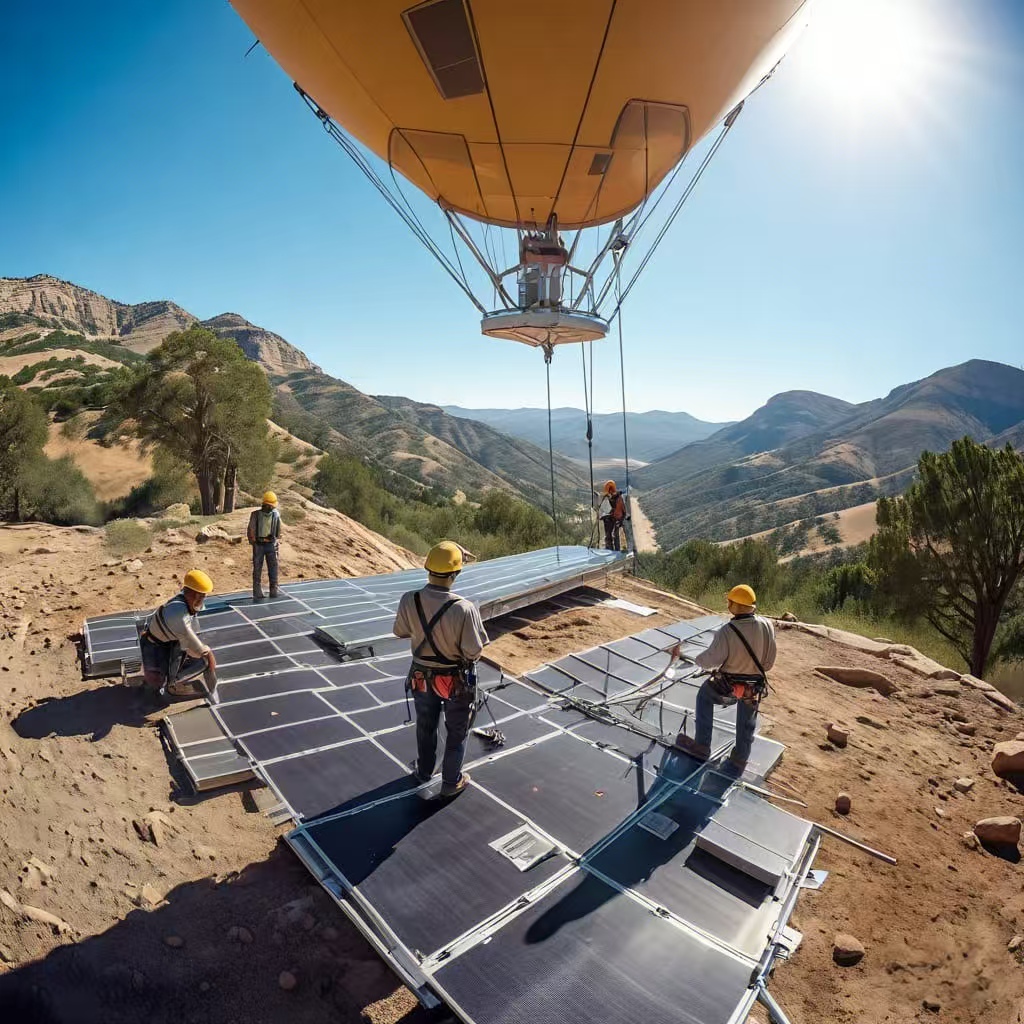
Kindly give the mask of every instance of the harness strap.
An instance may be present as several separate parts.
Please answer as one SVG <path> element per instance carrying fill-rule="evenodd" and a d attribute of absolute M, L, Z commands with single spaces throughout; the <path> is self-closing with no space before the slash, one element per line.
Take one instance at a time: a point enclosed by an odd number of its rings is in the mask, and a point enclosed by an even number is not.
<path fill-rule="evenodd" d="M 414 662 L 420 659 L 443 667 L 458 668 L 460 663 L 442 656 L 435 644 L 433 637 L 433 630 L 448 610 L 457 603 L 457 599 L 451 598 L 441 606 L 428 622 L 421 602 L 420 593 L 416 592 L 414 596 L 414 602 L 417 614 L 424 637 L 413 653 Z M 422 654 L 424 647 L 428 645 L 434 651 L 433 655 Z"/>
<path fill-rule="evenodd" d="M 738 637 L 764 679 L 767 683 L 767 674 L 760 661 L 746 638 L 733 622 L 728 623 L 730 628 Z"/>

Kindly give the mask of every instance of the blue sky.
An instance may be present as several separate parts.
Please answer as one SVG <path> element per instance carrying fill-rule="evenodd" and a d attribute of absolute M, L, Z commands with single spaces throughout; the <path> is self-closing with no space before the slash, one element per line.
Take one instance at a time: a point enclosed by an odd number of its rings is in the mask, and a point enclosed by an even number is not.
<path fill-rule="evenodd" d="M 859 402 L 969 357 L 1024 363 L 1024 4 L 1010 0 L 833 0 L 766 88 L 755 96 L 625 306 L 628 407 L 682 409 L 706 419 L 740 419 L 778 391 L 804 387 Z M 0 277 L 52 273 L 128 303 L 168 297 L 203 318 L 231 310 L 288 338 L 329 371 L 370 392 L 472 406 L 543 405 L 545 376 L 538 352 L 480 337 L 475 311 L 324 133 L 263 49 L 244 58 L 253 36 L 225 1 L 148 4 L 115 0 L 99 5 L 64 2 L 16 5 L 4 20 L 0 68 Z M 620 408 L 617 350 L 606 342 L 595 350 L 597 408 Z M 555 404 L 582 404 L 578 354 L 558 352 L 551 379 Z"/>

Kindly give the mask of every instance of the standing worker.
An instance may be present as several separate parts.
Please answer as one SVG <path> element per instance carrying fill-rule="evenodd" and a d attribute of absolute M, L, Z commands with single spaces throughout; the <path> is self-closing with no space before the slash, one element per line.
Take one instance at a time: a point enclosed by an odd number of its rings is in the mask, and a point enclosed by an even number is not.
<path fill-rule="evenodd" d="M 203 570 L 194 569 L 185 574 L 182 591 L 151 614 L 140 637 L 145 685 L 163 695 L 175 697 L 201 695 L 202 691 L 192 684 L 201 676 L 205 676 L 206 692 L 212 698 L 216 688 L 216 661 L 213 651 L 197 637 L 198 615 L 206 598 L 213 590 L 212 580 Z"/>
<path fill-rule="evenodd" d="M 417 759 L 413 776 L 420 782 L 428 782 L 432 777 L 437 757 L 438 725 L 443 710 L 446 736 L 442 765 L 441 797 L 452 797 L 461 792 L 469 780 L 469 774 L 462 771 L 467 735 L 471 724 L 476 698 L 476 663 L 489 640 L 478 609 L 473 603 L 452 593 L 452 587 L 463 566 L 463 549 L 453 542 L 443 541 L 432 548 L 425 561 L 429 582 L 421 590 L 404 593 L 400 601 L 393 629 L 395 636 L 411 639 L 412 661 L 406 685 L 413 695 L 416 712 Z"/>
<path fill-rule="evenodd" d="M 262 589 L 262 569 L 265 560 L 269 582 L 269 597 L 274 598 L 280 596 L 279 584 L 279 544 L 281 532 L 281 522 L 277 497 L 274 492 L 268 491 L 263 494 L 261 508 L 251 513 L 247 529 L 247 536 L 253 552 L 253 601 L 263 600 L 264 595 Z"/>
<path fill-rule="evenodd" d="M 609 480 L 604 485 L 598 508 L 598 516 L 604 524 L 605 534 L 605 548 L 608 550 L 621 551 L 620 531 L 627 517 L 626 505 L 623 493 L 618 490 L 615 481 Z"/>
<path fill-rule="evenodd" d="M 746 769 L 754 738 L 760 701 L 767 691 L 767 672 L 774 666 L 777 651 L 774 629 L 770 620 L 756 614 L 756 594 L 748 584 L 733 586 L 727 595 L 727 606 L 732 619 L 716 630 L 708 648 L 693 659 L 698 666 L 710 672 L 697 695 L 695 737 L 691 738 L 680 731 L 675 745 L 700 761 L 707 761 L 711 753 L 714 707 L 737 704 L 735 744 L 725 766 L 740 774 Z"/>

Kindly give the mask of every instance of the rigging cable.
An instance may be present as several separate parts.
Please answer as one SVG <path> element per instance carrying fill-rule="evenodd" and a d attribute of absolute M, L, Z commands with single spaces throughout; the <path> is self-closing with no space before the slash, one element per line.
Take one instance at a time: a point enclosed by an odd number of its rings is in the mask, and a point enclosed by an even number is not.
<path fill-rule="evenodd" d="M 596 494 L 594 477 L 593 454 L 592 394 L 588 393 L 588 382 L 586 360 L 586 343 L 581 342 L 581 357 L 583 377 L 586 423 L 586 438 L 588 445 L 589 479 L 590 491 L 588 503 L 590 509 L 594 509 L 594 498 Z M 593 549 L 596 535 L 597 520 L 592 525 L 589 547 Z M 593 386 L 593 368 L 591 364 L 591 389 Z"/>
<path fill-rule="evenodd" d="M 550 373 L 550 367 L 553 354 L 553 347 L 549 339 L 542 347 L 545 361 L 547 388 L 547 408 L 549 451 L 551 507 L 556 553 L 556 560 L 560 562 L 560 558 L 558 524 L 556 508 L 554 458 Z"/>
<path fill-rule="evenodd" d="M 631 522 L 630 466 L 629 461 L 627 414 L 624 349 L 621 305 L 622 301 L 620 265 L 623 251 L 613 252 L 617 307 L 616 311 L 620 364 L 620 372 L 622 403 L 622 417 L 624 452 L 625 474 L 626 517 Z M 626 536 L 633 541 L 634 561 L 637 557 L 635 537 L 631 525 Z"/>

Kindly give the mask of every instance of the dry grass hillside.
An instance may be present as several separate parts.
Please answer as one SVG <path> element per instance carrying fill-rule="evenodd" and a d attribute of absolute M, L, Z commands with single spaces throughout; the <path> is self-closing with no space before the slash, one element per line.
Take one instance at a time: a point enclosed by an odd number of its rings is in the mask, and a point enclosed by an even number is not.
<path fill-rule="evenodd" d="M 122 554 L 112 551 L 102 530 L 25 525 L 0 530 L 0 822 L 0 1019 L 37 1024 L 113 1024 L 202 1022 L 426 1024 L 427 1017 L 282 844 L 279 831 L 259 814 L 248 786 L 197 797 L 179 787 L 140 695 L 104 681 L 82 682 L 68 636 L 87 615 L 145 606 L 175 591 L 184 569 L 197 564 L 211 573 L 219 591 L 245 587 L 249 577 L 243 509 L 217 522 L 212 539 L 198 543 L 199 522 L 164 529 L 147 522 L 146 550 Z M 1019 856 L 997 855 L 962 839 L 980 817 L 1021 814 L 1024 797 L 990 772 L 991 746 L 1024 730 L 1024 715 L 1004 710 L 956 679 L 934 680 L 829 636 L 781 630 L 780 653 L 764 724 L 788 749 L 772 787 L 807 802 L 806 814 L 898 857 L 898 867 L 887 867 L 844 845 L 826 841 L 817 864 L 831 873 L 824 890 L 803 894 L 793 921 L 805 938 L 795 958 L 777 969 L 771 988 L 795 1024 L 902 1024 L 940 1019 L 967 1024 L 1011 1024 L 1022 1009 L 1024 894 Z M 700 613 L 701 608 L 626 578 L 609 586 L 610 592 L 658 609 L 652 620 L 602 606 L 533 608 L 492 624 L 493 656 L 513 671 L 655 624 Z M 411 566 L 412 557 L 354 522 L 287 494 L 282 562 L 286 580 L 380 572 Z M 818 666 L 851 666 L 881 671 L 897 689 L 889 697 L 833 682 L 815 671 Z M 867 954 L 856 967 L 838 967 L 830 956 L 835 932 L 850 932 L 863 942 Z M 161 844 L 141 841 L 133 824 L 150 816 L 163 824 Z M 826 727 L 834 720 L 851 726 L 845 749 L 826 742 Z M 838 790 L 851 794 L 853 810 L 844 818 L 832 809 Z M 277 984 L 281 971 L 292 971 L 299 983 L 289 992 Z"/>

